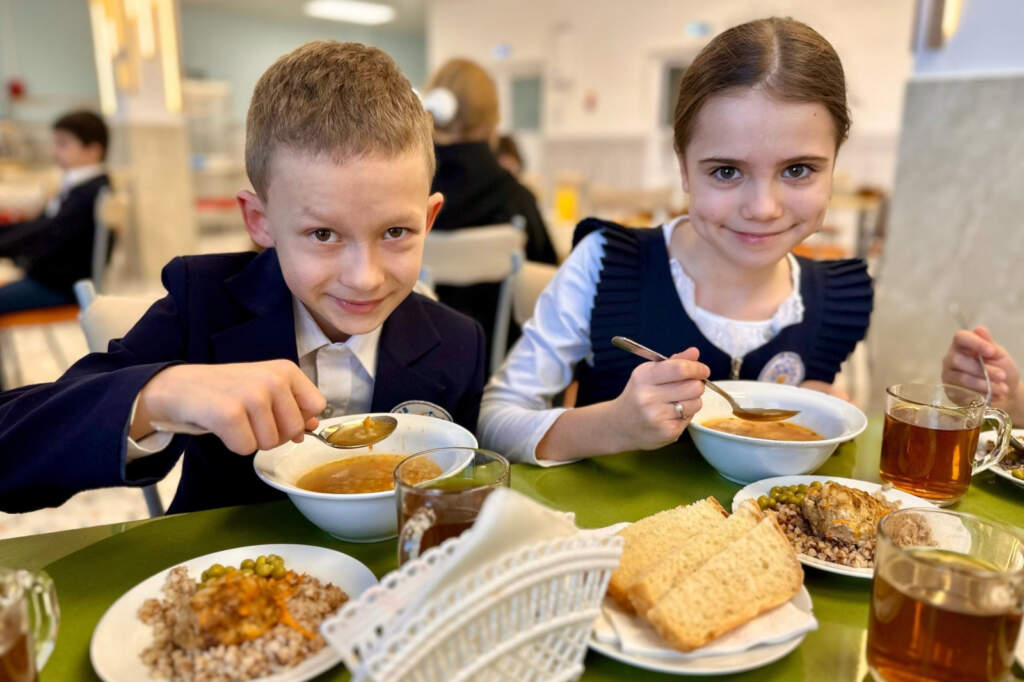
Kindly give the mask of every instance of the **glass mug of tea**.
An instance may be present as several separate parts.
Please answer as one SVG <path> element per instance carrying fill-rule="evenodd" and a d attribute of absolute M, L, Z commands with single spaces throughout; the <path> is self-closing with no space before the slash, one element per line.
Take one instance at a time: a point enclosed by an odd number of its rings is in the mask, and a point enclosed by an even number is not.
<path fill-rule="evenodd" d="M 1015 528 L 970 515 L 932 508 L 896 510 L 879 521 L 867 640 L 867 662 L 876 681 L 992 682 L 1010 679 L 1024 602 L 1024 533 Z"/>
<path fill-rule="evenodd" d="M 957 501 L 967 492 L 972 476 L 998 463 L 1007 448 L 1012 424 L 1004 411 L 986 406 L 983 396 L 962 387 L 939 384 L 901 384 L 886 388 L 886 414 L 883 432 L 879 475 L 882 480 L 902 490 L 940 505 L 948 505 Z M 996 448 L 979 458 L 977 447 L 981 426 L 987 418 L 998 423 Z"/>
<path fill-rule="evenodd" d="M 398 522 L 398 557 L 400 565 L 419 556 L 424 551 L 460 534 L 473 524 L 486 497 L 498 487 L 510 485 L 510 467 L 508 461 L 500 455 L 486 450 L 466 447 L 447 447 L 420 452 L 405 459 L 394 469 Z M 450 473 L 440 478 L 428 478 L 423 472 Z"/>
<path fill-rule="evenodd" d="M 59 623 L 59 611 L 54 584 L 46 574 L 0 567 L 0 682 L 31 682 L 37 679 L 37 673 L 53 650 Z"/>

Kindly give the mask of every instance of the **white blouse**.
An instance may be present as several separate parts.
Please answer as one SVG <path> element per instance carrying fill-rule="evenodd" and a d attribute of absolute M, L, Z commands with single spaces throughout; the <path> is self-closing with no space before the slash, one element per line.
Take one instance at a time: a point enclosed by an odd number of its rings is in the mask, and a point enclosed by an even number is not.
<path fill-rule="evenodd" d="M 591 313 L 604 255 L 605 236 L 596 231 L 583 239 L 570 254 L 538 298 L 532 318 L 524 325 L 521 336 L 498 371 L 490 380 L 483 395 L 478 430 L 482 446 L 503 453 L 512 460 L 547 466 L 566 463 L 536 459 L 536 446 L 565 408 L 552 407 L 552 399 L 572 382 L 575 365 L 582 360 L 592 364 L 590 342 Z M 769 341 L 785 327 L 803 321 L 804 307 L 799 288 L 800 267 L 795 258 L 789 255 L 792 290 L 770 319 L 755 321 L 733 320 L 702 309 L 695 304 L 695 284 L 676 259 L 670 257 L 670 268 L 675 288 L 685 311 L 708 340 L 732 357 L 741 357 Z M 667 246 L 675 228 L 687 218 L 683 216 L 662 226 Z"/>

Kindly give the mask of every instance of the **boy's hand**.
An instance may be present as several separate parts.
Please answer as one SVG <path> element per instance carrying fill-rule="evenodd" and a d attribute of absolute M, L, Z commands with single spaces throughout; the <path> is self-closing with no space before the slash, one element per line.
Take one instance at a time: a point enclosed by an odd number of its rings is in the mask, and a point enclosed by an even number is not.
<path fill-rule="evenodd" d="M 958 331 L 954 336 L 950 347 L 942 362 L 942 382 L 962 386 L 985 395 L 986 391 L 985 378 L 980 366 L 979 357 L 984 361 L 991 383 L 993 405 L 1007 410 L 1015 421 L 1024 417 L 1024 405 L 1021 405 L 1020 372 L 1014 360 L 1004 348 L 995 343 L 987 328 L 978 325 L 973 331 L 965 330 Z"/>
<path fill-rule="evenodd" d="M 141 390 L 130 434 L 136 440 L 152 432 L 151 420 L 190 422 L 207 429 L 219 437 L 229 449 L 238 454 L 249 454 L 258 449 L 270 449 L 290 440 L 301 441 L 305 430 L 315 428 L 318 416 L 326 406 L 326 401 L 317 388 L 294 363 L 285 359 L 253 363 L 172 366 L 156 374 Z"/>
<path fill-rule="evenodd" d="M 623 392 L 612 402 L 614 413 L 622 438 L 617 450 L 641 449 L 648 450 L 659 448 L 677 440 L 693 416 L 701 407 L 701 396 L 704 390 L 703 380 L 709 376 L 709 367 L 698 362 L 699 353 L 696 348 L 690 348 L 664 361 L 644 363 L 635 368 Z M 682 418 L 675 406 L 676 402 L 682 407 Z"/>

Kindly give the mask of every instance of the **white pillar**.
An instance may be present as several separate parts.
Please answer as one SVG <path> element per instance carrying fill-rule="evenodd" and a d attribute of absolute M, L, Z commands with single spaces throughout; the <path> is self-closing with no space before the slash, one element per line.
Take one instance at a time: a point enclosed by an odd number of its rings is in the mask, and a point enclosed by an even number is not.
<path fill-rule="evenodd" d="M 165 263 L 173 257 L 195 251 L 197 232 L 190 172 L 188 139 L 182 110 L 179 0 L 90 0 L 90 13 L 102 107 L 112 122 L 112 166 L 127 169 L 127 189 L 131 194 L 135 220 L 129 233 L 123 236 L 129 257 L 130 274 L 154 281 Z"/>

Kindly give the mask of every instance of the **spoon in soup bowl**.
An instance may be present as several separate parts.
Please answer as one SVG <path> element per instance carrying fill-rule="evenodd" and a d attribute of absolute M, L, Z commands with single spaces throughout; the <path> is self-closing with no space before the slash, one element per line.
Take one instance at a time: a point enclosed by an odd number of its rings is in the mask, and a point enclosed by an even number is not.
<path fill-rule="evenodd" d="M 305 434 L 316 438 L 330 447 L 340 449 L 350 449 L 364 447 L 378 442 L 389 436 L 397 426 L 397 418 L 385 415 L 378 415 L 344 422 L 328 426 L 318 431 L 306 431 Z M 207 429 L 191 422 L 154 421 L 150 424 L 156 431 L 193 435 L 202 435 L 211 432 Z"/>
<path fill-rule="evenodd" d="M 704 385 L 722 396 L 729 404 L 735 417 L 751 421 L 769 422 L 786 420 L 800 413 L 798 410 L 790 410 L 774 408 L 763 408 L 741 407 L 729 393 L 708 380 L 703 380 Z M 615 336 L 611 341 L 614 346 L 648 360 L 655 361 L 667 360 L 667 357 L 627 337 Z"/>

